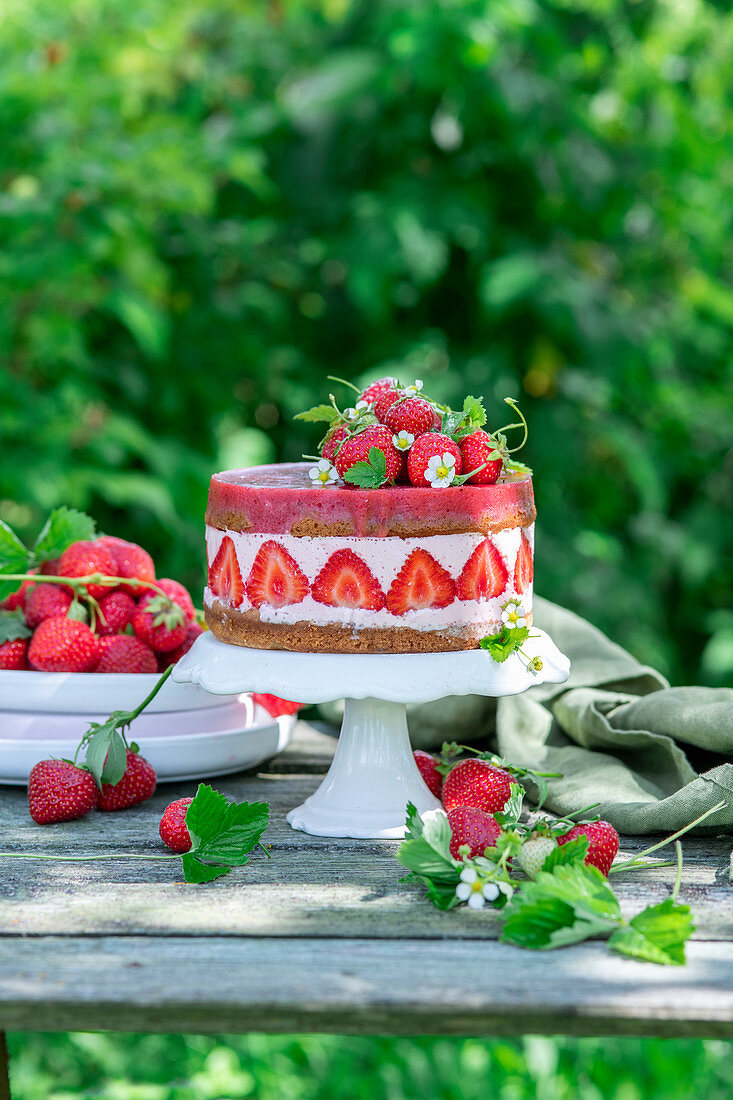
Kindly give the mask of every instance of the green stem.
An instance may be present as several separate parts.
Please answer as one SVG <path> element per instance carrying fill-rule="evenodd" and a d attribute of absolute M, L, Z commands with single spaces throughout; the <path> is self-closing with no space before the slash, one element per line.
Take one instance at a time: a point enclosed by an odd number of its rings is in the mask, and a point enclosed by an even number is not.
<path fill-rule="evenodd" d="M 127 586 L 142 586 L 152 589 L 170 601 L 171 597 L 155 583 L 139 578 L 125 578 L 96 573 L 78 577 L 69 577 L 57 575 L 25 574 L 2 574 L 2 581 L 21 581 L 30 580 L 36 583 L 56 583 L 75 589 L 86 587 L 90 584 L 102 585 L 106 587 Z"/>
<path fill-rule="evenodd" d="M 335 376 L 327 376 L 327 380 L 335 381 L 348 387 L 358 394 L 362 391 L 352 383 Z"/>
<path fill-rule="evenodd" d="M 683 859 L 682 852 L 682 847 L 678 839 L 676 842 L 677 866 L 677 872 L 674 886 L 672 894 L 672 900 L 676 903 L 681 884 Z"/>
<path fill-rule="evenodd" d="M 31 860 L 44 860 L 74 862 L 98 861 L 108 859 L 168 860 L 179 859 L 179 855 L 148 854 L 108 853 L 89 856 L 60 856 L 44 854 L 33 854 L 0 852 L 0 858 L 11 858 Z"/>
<path fill-rule="evenodd" d="M 713 807 L 708 810 L 693 821 L 667 838 L 641 851 L 634 856 L 634 860 L 644 857 L 675 841 L 726 805 L 726 801 L 721 801 Z"/>
<path fill-rule="evenodd" d="M 510 398 L 503 399 L 515 412 L 519 416 L 521 423 L 517 424 L 509 424 L 497 430 L 493 435 L 505 432 L 512 429 L 522 427 L 524 431 L 523 439 L 518 446 L 511 448 L 506 448 L 506 453 L 510 454 L 519 450 L 525 445 L 528 435 L 528 428 L 525 417 L 514 400 Z"/>
<path fill-rule="evenodd" d="M 609 874 L 644 869 L 653 869 L 670 866 L 674 866 L 673 861 L 667 860 L 661 860 L 639 861 L 632 859 L 615 865 L 611 867 Z"/>
<path fill-rule="evenodd" d="M 264 845 L 260 842 L 258 842 L 258 847 L 262 849 L 268 859 L 270 859 L 271 855 L 265 845 Z"/>
<path fill-rule="evenodd" d="M 129 712 L 129 721 L 123 724 L 128 724 L 138 716 L 153 699 L 158 693 L 167 679 L 171 675 L 174 666 L 170 665 L 162 674 L 146 698 L 133 710 Z"/>

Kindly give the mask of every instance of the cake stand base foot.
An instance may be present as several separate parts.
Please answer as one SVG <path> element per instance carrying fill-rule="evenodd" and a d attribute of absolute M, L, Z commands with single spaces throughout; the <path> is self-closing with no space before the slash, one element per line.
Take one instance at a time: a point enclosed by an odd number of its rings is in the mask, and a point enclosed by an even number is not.
<path fill-rule="evenodd" d="M 406 805 L 411 801 L 420 813 L 439 808 L 440 803 L 430 792 L 416 767 L 408 735 L 405 708 L 403 704 L 369 698 L 359 700 L 347 699 L 341 731 L 335 755 L 330 768 L 320 787 L 303 804 L 288 812 L 287 820 L 293 828 L 313 835 L 333 837 L 399 839 L 405 836 Z"/>

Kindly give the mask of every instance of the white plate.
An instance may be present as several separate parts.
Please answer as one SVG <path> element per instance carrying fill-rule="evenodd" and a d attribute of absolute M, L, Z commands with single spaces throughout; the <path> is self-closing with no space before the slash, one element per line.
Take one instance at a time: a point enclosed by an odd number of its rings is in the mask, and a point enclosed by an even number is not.
<path fill-rule="evenodd" d="M 173 713 L 143 714 L 131 725 L 130 736 L 155 769 L 159 780 L 164 782 L 212 777 L 255 766 L 282 751 L 289 742 L 296 719 L 293 715 L 272 719 L 265 710 L 247 699 L 232 702 L 225 699 L 217 706 Z M 72 757 L 80 739 L 90 720 L 103 720 L 107 714 L 95 716 L 62 714 L 0 712 L 0 783 L 25 784 L 31 768 L 40 760 L 50 757 Z"/>
<path fill-rule="evenodd" d="M 133 710 L 152 689 L 159 678 L 159 674 L 64 673 L 0 670 L 0 711 L 43 712 L 83 715 L 110 714 L 112 710 Z M 238 696 L 213 696 L 197 685 L 176 683 L 170 677 L 147 709 L 147 714 L 169 712 L 224 705 Z"/>

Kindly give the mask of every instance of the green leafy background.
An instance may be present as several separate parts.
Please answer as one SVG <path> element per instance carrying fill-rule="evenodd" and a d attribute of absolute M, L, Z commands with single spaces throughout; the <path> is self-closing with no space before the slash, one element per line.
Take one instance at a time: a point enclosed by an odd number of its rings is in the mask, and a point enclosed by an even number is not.
<path fill-rule="evenodd" d="M 36 531 L 49 507 L 64 503 L 92 511 L 103 526 L 152 548 L 163 572 L 202 587 L 202 517 L 212 469 L 312 452 L 318 430 L 291 417 L 325 396 L 327 372 L 361 381 L 395 369 L 406 381 L 419 375 L 439 399 L 458 402 L 467 391 L 485 394 L 491 425 L 500 426 L 504 395 L 520 397 L 532 429 L 525 458 L 535 469 L 539 509 L 538 584 L 542 594 L 571 606 L 675 679 L 721 683 L 733 672 L 733 618 L 724 515 L 730 504 L 733 292 L 731 286 L 733 18 L 726 3 L 605 0 L 438 0 L 425 4 L 295 0 L 259 5 L 230 0 L 5 0 L 0 28 L 0 409 L 0 516 L 26 534 Z"/>

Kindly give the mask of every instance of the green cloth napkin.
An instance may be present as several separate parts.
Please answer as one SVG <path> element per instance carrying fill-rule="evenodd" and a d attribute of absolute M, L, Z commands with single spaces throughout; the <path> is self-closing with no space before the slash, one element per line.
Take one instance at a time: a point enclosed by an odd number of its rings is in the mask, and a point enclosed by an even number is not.
<path fill-rule="evenodd" d="M 733 694 L 731 688 L 671 687 L 659 673 L 641 664 L 578 615 L 537 597 L 534 602 L 534 620 L 572 660 L 570 679 L 563 685 L 540 685 L 519 696 L 498 700 L 495 731 L 497 750 L 510 761 L 542 771 L 561 771 L 564 778 L 550 781 L 547 808 L 565 815 L 592 803 L 599 803 L 598 812 L 621 832 L 633 834 L 663 833 L 677 830 L 723 799 L 727 805 L 699 830 L 704 835 L 733 831 Z"/>
<path fill-rule="evenodd" d="M 728 804 L 696 831 L 703 836 L 733 831 L 733 753 L 733 689 L 670 686 L 658 672 L 641 664 L 585 620 L 565 609 L 535 596 L 533 607 L 535 624 L 547 632 L 571 661 L 570 679 L 563 685 L 540 684 L 521 695 L 496 700 L 477 696 L 455 697 L 407 707 L 408 725 L 413 746 L 434 750 L 446 740 L 471 744 L 487 741 L 508 761 L 540 771 L 561 772 L 564 778 L 550 781 L 546 807 L 562 816 L 599 802 L 597 812 L 626 834 L 673 833 L 722 800 Z M 339 721 L 343 703 L 320 708 L 331 721 Z"/>

